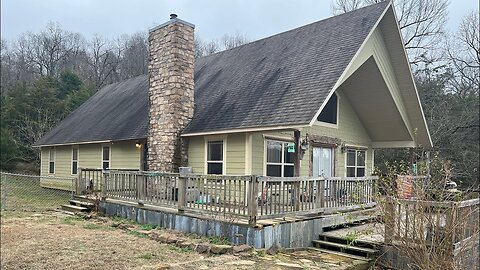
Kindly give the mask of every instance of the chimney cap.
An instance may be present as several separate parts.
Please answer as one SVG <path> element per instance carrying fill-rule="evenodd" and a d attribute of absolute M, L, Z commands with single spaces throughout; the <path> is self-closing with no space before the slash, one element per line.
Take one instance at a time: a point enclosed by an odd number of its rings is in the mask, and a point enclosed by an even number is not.
<path fill-rule="evenodd" d="M 179 16 L 178 15 L 173 13 L 171 14 L 170 15 L 170 19 L 175 19 Z"/>

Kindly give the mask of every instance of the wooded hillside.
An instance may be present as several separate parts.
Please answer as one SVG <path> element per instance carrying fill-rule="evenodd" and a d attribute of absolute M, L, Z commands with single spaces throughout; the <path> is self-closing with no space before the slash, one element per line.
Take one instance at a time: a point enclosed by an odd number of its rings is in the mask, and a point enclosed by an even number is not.
<path fill-rule="evenodd" d="M 27 169 L 20 164 L 34 164 L 29 169 L 38 168 L 38 152 L 30 145 L 86 100 L 100 88 L 108 84 L 147 73 L 148 50 L 146 33 L 135 33 L 110 40 L 98 35 L 90 39 L 62 28 L 59 24 L 51 23 L 38 33 L 24 33 L 14 40 L 1 40 L 1 170 Z M 478 13 L 473 12 L 464 18 L 459 28 L 451 33 L 445 31 L 444 26 L 447 20 L 447 1 L 441 0 L 429 1 L 397 0 L 396 6 L 402 32 L 429 127 L 434 145 L 432 157 L 448 168 L 454 179 L 470 184 L 477 183 L 479 178 L 479 117 L 480 55 L 479 20 Z M 197 38 L 195 56 L 199 57 L 246 43 L 248 39 L 244 35 L 225 35 L 220 41 L 204 42 Z M 410 160 L 411 154 L 406 150 L 387 150 L 376 153 L 376 161 L 380 169 L 388 165 Z M 336 0 L 334 7 L 336 13 L 348 11 L 374 1 Z M 420 160 L 426 154 L 422 148 L 414 152 Z"/>

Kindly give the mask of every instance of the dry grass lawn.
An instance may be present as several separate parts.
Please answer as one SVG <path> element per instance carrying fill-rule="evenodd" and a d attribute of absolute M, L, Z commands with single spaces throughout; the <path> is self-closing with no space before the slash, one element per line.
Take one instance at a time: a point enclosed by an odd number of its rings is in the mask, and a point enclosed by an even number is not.
<path fill-rule="evenodd" d="M 167 265 L 172 269 L 284 269 L 353 269 L 351 263 L 347 260 L 325 255 L 318 256 L 318 261 L 310 255 L 309 259 L 291 254 L 278 254 L 274 256 L 268 255 L 261 251 L 255 251 L 243 256 L 229 254 L 218 256 L 210 256 L 198 253 L 188 248 L 180 248 L 173 245 L 160 243 L 150 239 L 141 234 L 112 227 L 112 223 L 119 222 L 108 218 L 85 220 L 80 217 L 67 215 L 59 212 L 37 213 L 30 213 L 10 211 L 2 211 L 1 220 L 1 269 L 155 269 L 164 269 L 160 267 Z M 193 236 L 188 236 L 194 241 L 206 241 Z M 165 233 L 175 233 L 171 231 L 161 230 Z M 141 229 L 140 225 L 136 224 L 136 228 Z"/>

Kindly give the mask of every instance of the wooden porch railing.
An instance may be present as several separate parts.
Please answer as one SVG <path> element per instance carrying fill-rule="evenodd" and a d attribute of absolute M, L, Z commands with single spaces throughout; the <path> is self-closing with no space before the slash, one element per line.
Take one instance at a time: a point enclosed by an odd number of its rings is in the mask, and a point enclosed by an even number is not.
<path fill-rule="evenodd" d="M 369 177 L 337 177 L 325 178 L 319 177 L 315 178 L 297 177 L 288 178 L 274 177 L 259 177 L 260 191 L 260 195 L 258 199 L 258 216 L 276 216 L 288 213 L 311 213 L 320 212 L 328 208 L 341 208 L 358 205 L 365 205 L 374 201 L 376 175 Z"/>
<path fill-rule="evenodd" d="M 404 199 L 396 199 L 388 196 L 385 208 L 385 243 L 397 242 L 404 243 L 421 243 L 429 245 L 448 244 L 453 249 L 458 249 L 463 241 L 473 236 L 478 236 L 479 211 L 480 199 L 475 199 L 458 202 L 448 201 L 428 201 Z"/>
<path fill-rule="evenodd" d="M 304 177 L 286 178 L 251 176 L 199 175 L 192 174 L 182 175 L 175 173 L 112 170 L 106 171 L 95 169 L 82 169 L 76 185 L 84 188 L 88 182 L 100 193 L 102 197 L 174 208 L 180 211 L 191 211 L 225 219 L 247 218 L 251 224 L 255 224 L 257 219 L 262 219 L 312 213 L 320 213 L 327 209 L 331 209 L 365 205 L 374 201 L 376 177 L 350 178 L 310 178 Z"/>

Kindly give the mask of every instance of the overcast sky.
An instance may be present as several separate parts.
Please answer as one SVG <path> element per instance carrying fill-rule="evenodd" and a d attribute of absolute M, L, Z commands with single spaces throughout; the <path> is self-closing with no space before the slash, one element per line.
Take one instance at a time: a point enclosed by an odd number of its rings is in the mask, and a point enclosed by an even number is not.
<path fill-rule="evenodd" d="M 180 18 L 196 25 L 196 30 L 202 39 L 209 40 L 220 38 L 224 33 L 233 34 L 238 33 L 246 35 L 252 41 L 323 19 L 331 15 L 331 0 L 291 0 L 287 1 L 263 0 L 205 0 L 201 1 L 193 0 L 129 0 L 1 0 L 1 30 L 2 38 L 9 40 L 15 39 L 19 34 L 27 31 L 38 32 L 43 29 L 48 22 L 59 22 L 64 29 L 80 33 L 88 39 L 96 33 L 111 38 L 140 31 L 144 31 L 169 19 L 169 13 L 177 13 Z M 473 10 L 478 11 L 479 0 L 452 0 L 449 9 L 449 17 L 448 28 L 454 30 L 458 25 L 462 16 Z"/>

